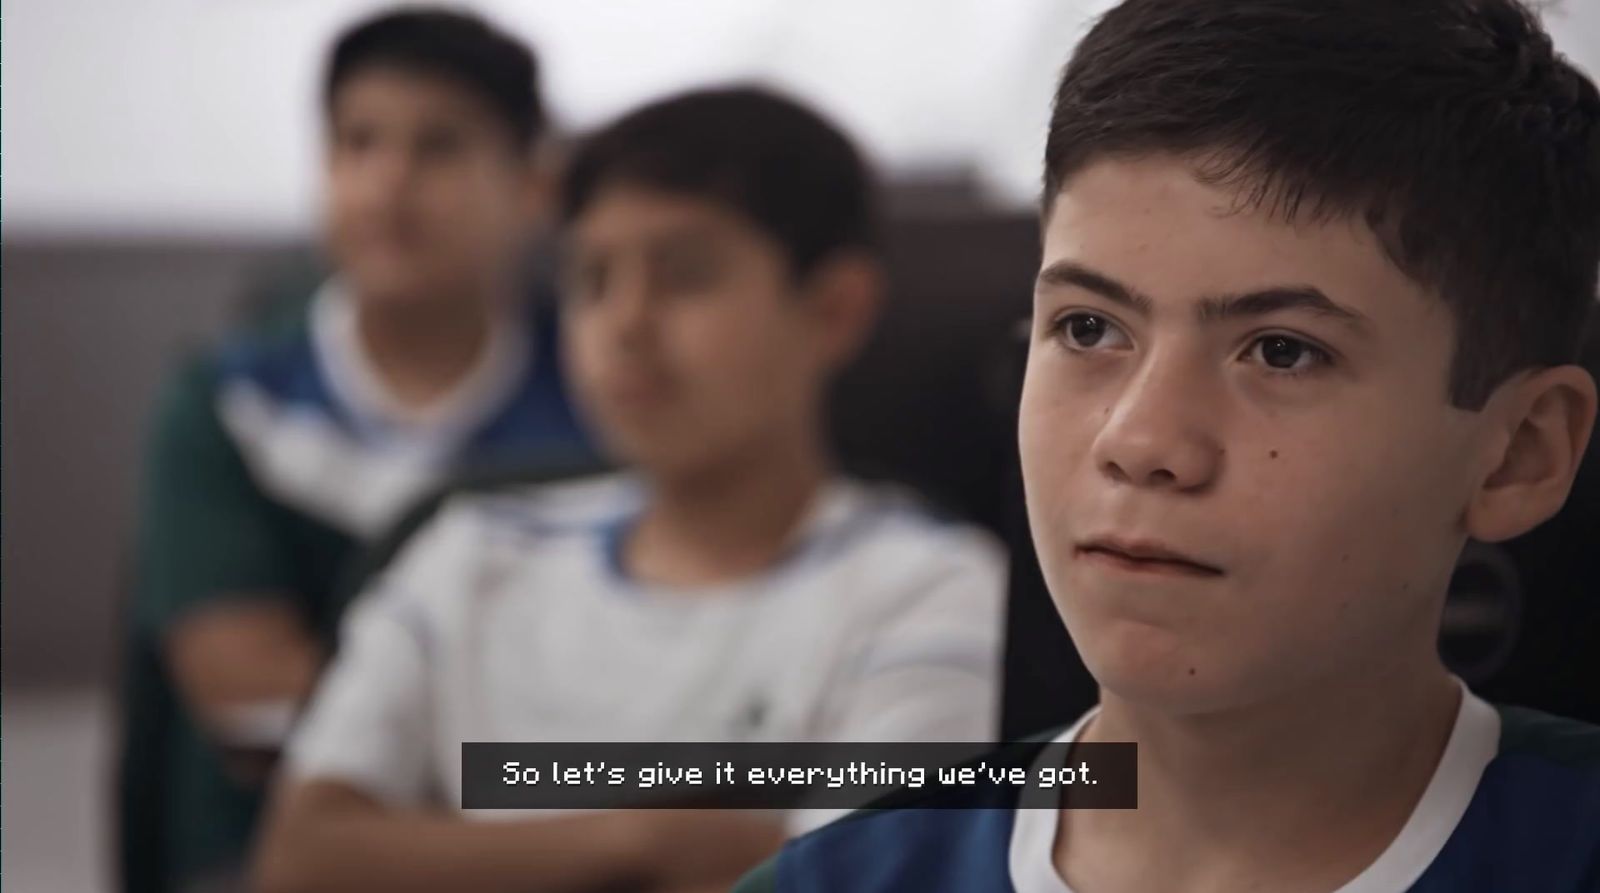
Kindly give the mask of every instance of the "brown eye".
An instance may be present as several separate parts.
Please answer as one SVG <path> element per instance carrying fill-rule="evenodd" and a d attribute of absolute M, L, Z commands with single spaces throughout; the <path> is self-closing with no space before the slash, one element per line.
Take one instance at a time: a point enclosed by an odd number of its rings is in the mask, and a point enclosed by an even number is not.
<path fill-rule="evenodd" d="M 1282 337 L 1272 337 L 1262 341 L 1262 356 L 1267 365 L 1276 368 L 1293 368 L 1306 353 L 1306 345 L 1295 340 Z"/>
<path fill-rule="evenodd" d="M 594 261 L 568 262 L 561 272 L 561 285 L 562 299 L 570 303 L 591 303 L 602 296 L 606 285 L 607 269 L 605 263 Z"/>
<path fill-rule="evenodd" d="M 375 143 L 377 138 L 374 129 L 364 126 L 348 126 L 337 129 L 334 142 L 336 149 L 343 154 L 360 154 L 371 148 Z"/>
<path fill-rule="evenodd" d="M 423 159 L 433 161 L 442 161 L 452 159 L 464 152 L 466 145 L 466 139 L 458 130 L 447 128 L 433 128 L 422 133 L 417 140 L 416 149 L 418 156 Z"/>
<path fill-rule="evenodd" d="M 669 294 L 684 294 L 707 290 L 716 285 L 721 273 L 721 268 L 714 258 L 703 254 L 695 253 L 660 258 L 653 271 L 653 281 L 656 287 Z"/>
<path fill-rule="evenodd" d="M 1079 315 L 1069 319 L 1067 329 L 1069 335 L 1077 345 L 1087 347 L 1094 346 L 1103 338 L 1106 330 L 1106 323 L 1102 318 L 1086 315 Z"/>
<path fill-rule="evenodd" d="M 1084 312 L 1074 312 L 1061 317 L 1054 326 L 1056 335 L 1069 350 L 1085 351 L 1098 348 L 1120 348 L 1129 345 L 1128 338 L 1117 325 L 1100 315 Z"/>
<path fill-rule="evenodd" d="M 1286 335 L 1273 334 L 1257 338 L 1250 346 L 1248 353 L 1252 360 L 1275 372 L 1295 375 L 1313 371 L 1332 363 L 1332 357 L 1328 352 L 1304 340 Z"/>

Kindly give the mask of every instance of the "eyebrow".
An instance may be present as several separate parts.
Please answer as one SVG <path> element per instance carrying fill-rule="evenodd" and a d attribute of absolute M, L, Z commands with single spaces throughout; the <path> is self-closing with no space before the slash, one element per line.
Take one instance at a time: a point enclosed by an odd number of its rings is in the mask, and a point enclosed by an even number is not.
<path fill-rule="evenodd" d="M 1241 293 L 1205 296 L 1197 304 L 1197 318 L 1204 323 L 1259 316 L 1287 310 L 1301 310 L 1332 319 L 1362 332 L 1369 332 L 1373 327 L 1371 320 L 1360 312 L 1337 303 L 1316 287 L 1307 285 L 1276 285 Z M 1057 261 L 1045 267 L 1038 275 L 1037 286 L 1075 287 L 1087 290 L 1148 317 L 1155 304 L 1150 297 L 1108 276 L 1072 261 Z"/>
<path fill-rule="evenodd" d="M 638 243 L 645 254 L 653 260 L 663 255 L 703 250 L 707 246 L 715 243 L 716 232 L 709 225 L 694 224 L 689 226 L 674 228 L 648 235 Z M 568 265 L 580 260 L 589 260 L 612 253 L 610 245 L 597 249 L 581 245 L 569 233 L 558 249 L 558 261 Z"/>
<path fill-rule="evenodd" d="M 708 225 L 697 224 L 691 226 L 673 229 L 651 237 L 645 244 L 646 252 L 653 257 L 678 253 L 703 251 L 716 242 L 716 231 Z"/>

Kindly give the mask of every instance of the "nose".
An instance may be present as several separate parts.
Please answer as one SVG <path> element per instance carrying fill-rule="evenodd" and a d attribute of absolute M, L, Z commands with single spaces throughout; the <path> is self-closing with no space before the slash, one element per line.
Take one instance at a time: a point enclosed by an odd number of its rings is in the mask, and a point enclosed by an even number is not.
<path fill-rule="evenodd" d="M 1093 444 L 1093 459 L 1098 469 L 1118 484 L 1178 491 L 1200 491 L 1210 485 L 1220 472 L 1224 450 L 1216 432 L 1219 411 L 1201 377 L 1179 357 L 1149 357 L 1106 410 L 1107 417 Z"/>
<path fill-rule="evenodd" d="M 399 146 L 383 145 L 370 149 L 355 163 L 358 167 L 349 177 L 357 189 L 360 198 L 367 209 L 382 212 L 391 211 L 400 204 L 413 174 L 413 166 L 406 153 Z"/>

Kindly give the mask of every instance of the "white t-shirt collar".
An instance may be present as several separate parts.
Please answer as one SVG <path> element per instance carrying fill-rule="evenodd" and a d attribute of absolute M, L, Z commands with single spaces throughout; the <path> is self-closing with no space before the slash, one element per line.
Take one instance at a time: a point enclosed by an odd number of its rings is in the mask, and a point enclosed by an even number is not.
<path fill-rule="evenodd" d="M 510 320 L 491 327 L 489 338 L 472 368 L 453 388 L 424 408 L 408 407 L 390 391 L 368 356 L 358 330 L 357 306 L 338 279 L 329 279 L 314 296 L 310 312 L 310 330 L 316 356 L 336 399 L 349 410 L 363 437 L 411 447 L 430 454 L 446 455 L 454 451 L 512 397 L 532 364 L 534 347 L 525 327 Z"/>
<path fill-rule="evenodd" d="M 847 528 L 851 520 L 862 513 L 867 503 L 866 495 L 858 484 L 846 478 L 834 476 L 823 480 L 789 533 L 779 556 L 768 566 L 738 579 L 704 586 L 686 587 L 646 582 L 631 575 L 623 564 L 623 542 L 648 500 L 648 485 L 635 474 L 629 478 L 635 494 L 635 504 L 608 524 L 597 558 L 604 563 L 602 570 L 614 588 L 635 594 L 668 597 L 678 603 L 685 594 L 695 594 L 699 603 L 733 603 L 734 599 L 726 597 L 748 590 L 765 590 L 790 572 L 794 566 L 812 559 L 815 554 L 828 548 L 827 538 Z"/>
<path fill-rule="evenodd" d="M 1332 893 L 1402 893 L 1415 883 L 1439 855 L 1468 808 L 1483 772 L 1499 750 L 1500 718 L 1493 707 L 1475 695 L 1457 680 L 1463 693 L 1454 726 L 1434 774 L 1405 825 L 1383 853 L 1362 872 Z M 1073 893 L 1054 868 L 1054 846 L 1060 814 L 1056 809 L 1017 809 L 1011 837 L 1008 860 L 1012 883 L 1017 893 Z M 1072 743 L 1098 711 L 1096 706 L 1055 739 L 1055 743 Z"/>

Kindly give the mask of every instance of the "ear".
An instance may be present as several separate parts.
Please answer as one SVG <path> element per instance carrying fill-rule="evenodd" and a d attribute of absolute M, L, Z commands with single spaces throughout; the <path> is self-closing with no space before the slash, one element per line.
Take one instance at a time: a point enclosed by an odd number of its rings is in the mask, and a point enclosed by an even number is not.
<path fill-rule="evenodd" d="M 885 291 L 885 276 L 879 261 L 865 252 L 851 251 L 841 253 L 822 262 L 806 279 L 806 301 L 815 322 L 822 362 L 827 368 L 836 369 L 850 361 L 867 341 L 879 315 Z"/>
<path fill-rule="evenodd" d="M 1473 494 L 1466 513 L 1468 534 L 1484 542 L 1502 541 L 1522 534 L 1556 514 L 1565 503 L 1584 454 L 1596 418 L 1596 383 L 1585 369 L 1572 364 L 1535 371 L 1503 384 L 1486 407 L 1495 430 L 1485 459 L 1490 472 Z"/>

